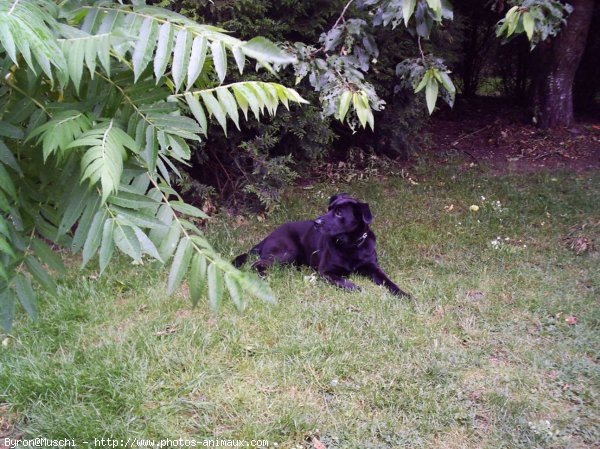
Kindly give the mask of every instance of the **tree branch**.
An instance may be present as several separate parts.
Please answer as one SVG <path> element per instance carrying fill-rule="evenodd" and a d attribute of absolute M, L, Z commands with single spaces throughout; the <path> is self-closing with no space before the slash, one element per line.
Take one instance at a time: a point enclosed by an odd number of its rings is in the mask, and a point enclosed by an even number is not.
<path fill-rule="evenodd" d="M 339 22 L 343 20 L 344 20 L 344 16 L 350 6 L 353 2 L 355 0 L 349 0 L 347 4 L 345 6 L 340 15 L 334 24 L 332 28 L 332 29 L 339 25 Z"/>
<path fill-rule="evenodd" d="M 417 40 L 418 44 L 418 47 L 421 54 L 421 57 L 424 63 L 425 63 L 425 57 L 421 44 L 421 38 L 419 35 Z"/>

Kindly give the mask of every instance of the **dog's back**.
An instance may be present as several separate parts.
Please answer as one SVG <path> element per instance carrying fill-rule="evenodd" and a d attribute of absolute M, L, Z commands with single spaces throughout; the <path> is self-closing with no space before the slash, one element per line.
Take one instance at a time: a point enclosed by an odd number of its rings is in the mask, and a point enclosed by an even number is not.
<path fill-rule="evenodd" d="M 239 267 L 246 262 L 250 254 L 255 254 L 259 255 L 261 259 L 271 259 L 272 262 L 285 263 L 292 263 L 298 265 L 310 265 L 310 251 L 315 251 L 318 247 L 318 240 L 320 237 L 314 229 L 314 222 L 311 220 L 304 221 L 288 222 L 281 225 L 258 244 L 246 253 L 237 256 L 232 262 L 235 267 Z"/>

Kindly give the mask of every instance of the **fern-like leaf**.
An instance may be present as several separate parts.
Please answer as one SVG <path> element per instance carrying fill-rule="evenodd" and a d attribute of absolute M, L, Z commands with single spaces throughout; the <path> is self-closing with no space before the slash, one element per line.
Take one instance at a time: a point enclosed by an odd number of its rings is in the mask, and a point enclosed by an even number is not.
<path fill-rule="evenodd" d="M 84 7 L 78 12 L 87 16 L 80 26 L 92 35 L 101 32 L 123 35 L 129 38 L 118 42 L 113 48 L 117 54 L 124 56 L 129 54 L 133 61 L 134 77 L 138 79 L 150 60 L 154 59 L 154 74 L 157 81 L 162 77 L 170 62 L 172 66 L 172 78 L 177 91 L 186 77 L 188 88 L 192 86 L 204 67 L 203 63 L 209 48 L 213 62 L 212 66 L 222 83 L 226 75 L 228 51 L 232 54 L 241 72 L 246 57 L 256 60 L 259 65 L 277 64 L 282 65 L 294 62 L 296 58 L 265 38 L 259 37 L 246 42 L 228 35 L 221 28 L 199 24 L 179 14 L 152 6 L 140 6 L 120 5 L 108 3 L 100 6 Z M 109 15 L 112 19 L 107 22 Z"/>
<path fill-rule="evenodd" d="M 0 42 L 14 63 L 19 65 L 18 53 L 22 56 L 29 68 L 36 73 L 39 66 L 52 81 L 52 66 L 63 72 L 67 72 L 67 64 L 62 52 L 56 41 L 54 32 L 59 26 L 56 15 L 57 10 L 52 2 L 48 0 L 24 1 L 15 0 L 0 2 Z"/>
<path fill-rule="evenodd" d="M 27 140 L 39 136 L 37 143 L 42 143 L 44 162 L 52 154 L 60 150 L 61 157 L 64 152 L 76 138 L 86 131 L 90 129 L 92 125 L 91 121 L 87 115 L 77 110 L 67 110 L 57 114 L 50 120 L 43 125 L 36 128 L 28 135 Z"/>
<path fill-rule="evenodd" d="M 308 103 L 295 90 L 276 83 L 251 81 L 230 84 L 211 89 L 199 90 L 175 96 L 179 98 L 183 97 L 193 115 L 202 129 L 205 130 L 207 125 L 203 107 L 216 119 L 226 133 L 226 118 L 229 117 L 239 129 L 239 120 L 238 107 L 247 119 L 248 109 L 252 110 L 258 120 L 266 108 L 270 115 L 274 115 L 278 104 L 282 103 L 288 109 L 289 102 Z"/>
<path fill-rule="evenodd" d="M 82 147 L 87 148 L 82 158 L 82 180 L 88 179 L 92 185 L 100 182 L 102 193 L 102 202 L 105 202 L 109 195 L 116 192 L 120 183 L 123 167 L 123 162 L 127 157 L 126 147 L 134 152 L 138 152 L 137 145 L 131 137 L 118 127 L 113 119 L 100 125 L 84 134 L 79 138 L 71 143 L 67 148 Z"/>

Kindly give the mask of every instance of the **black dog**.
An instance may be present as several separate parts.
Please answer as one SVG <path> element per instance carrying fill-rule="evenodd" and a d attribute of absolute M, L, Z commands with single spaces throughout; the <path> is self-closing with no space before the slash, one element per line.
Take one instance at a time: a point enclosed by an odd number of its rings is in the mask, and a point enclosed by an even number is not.
<path fill-rule="evenodd" d="M 268 267 L 274 263 L 284 263 L 310 266 L 331 283 L 346 289 L 354 290 L 359 288 L 342 276 L 355 273 L 369 277 L 376 284 L 386 286 L 394 295 L 410 296 L 399 288 L 379 267 L 375 250 L 375 236 L 369 227 L 372 217 L 368 204 L 359 202 L 345 194 L 331 196 L 327 213 L 313 221 L 288 222 L 280 226 L 262 241 L 248 252 L 236 257 L 232 263 L 238 268 L 245 263 L 249 254 L 259 254 L 260 258 L 252 265 L 262 276 Z"/>

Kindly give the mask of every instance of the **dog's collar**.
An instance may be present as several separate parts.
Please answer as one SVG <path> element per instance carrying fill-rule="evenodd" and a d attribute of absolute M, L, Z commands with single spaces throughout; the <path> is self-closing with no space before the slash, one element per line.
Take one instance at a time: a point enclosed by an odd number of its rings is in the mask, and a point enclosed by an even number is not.
<path fill-rule="evenodd" d="M 367 232 L 364 232 L 361 237 L 358 239 L 356 243 L 357 247 L 359 247 L 364 243 L 368 236 Z"/>
<path fill-rule="evenodd" d="M 368 236 L 368 233 L 366 232 L 361 235 L 361 236 L 355 243 L 356 247 L 360 247 L 366 240 Z M 340 245 L 343 242 L 339 239 L 336 239 L 336 244 Z"/>

